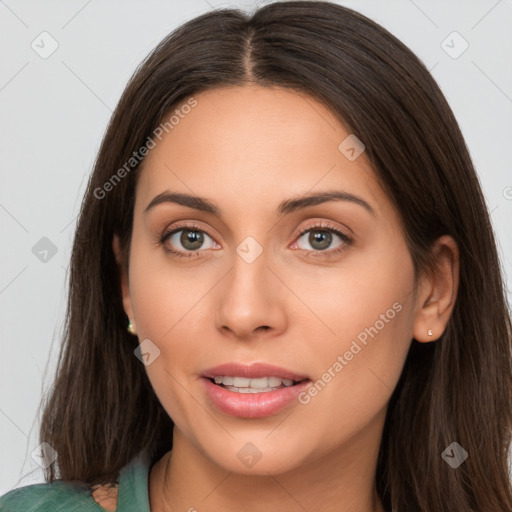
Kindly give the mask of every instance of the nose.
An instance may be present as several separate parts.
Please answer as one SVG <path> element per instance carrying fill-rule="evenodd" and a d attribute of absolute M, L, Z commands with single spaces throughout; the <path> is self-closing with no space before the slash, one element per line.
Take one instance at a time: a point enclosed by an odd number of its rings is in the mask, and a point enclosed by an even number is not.
<path fill-rule="evenodd" d="M 277 335 L 286 328 L 286 316 L 285 312 L 286 288 L 278 278 L 278 273 L 272 266 L 268 253 L 264 250 L 256 260 L 249 262 L 237 254 L 235 255 L 232 269 L 222 281 L 218 291 L 220 295 L 217 312 L 217 328 L 227 335 L 237 339 L 249 340 L 258 337 L 272 337 Z"/>

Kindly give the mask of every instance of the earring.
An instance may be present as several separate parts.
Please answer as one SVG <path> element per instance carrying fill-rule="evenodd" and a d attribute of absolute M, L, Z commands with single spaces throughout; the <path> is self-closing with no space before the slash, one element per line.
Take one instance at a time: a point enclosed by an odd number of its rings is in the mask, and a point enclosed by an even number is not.
<path fill-rule="evenodd" d="M 135 335 L 136 335 L 136 332 L 133 324 L 131 320 L 130 319 L 128 325 L 127 329 L 130 334 Z"/>
<path fill-rule="evenodd" d="M 429 328 L 427 332 L 429 336 L 432 336 L 433 334 L 432 330 L 430 329 Z"/>

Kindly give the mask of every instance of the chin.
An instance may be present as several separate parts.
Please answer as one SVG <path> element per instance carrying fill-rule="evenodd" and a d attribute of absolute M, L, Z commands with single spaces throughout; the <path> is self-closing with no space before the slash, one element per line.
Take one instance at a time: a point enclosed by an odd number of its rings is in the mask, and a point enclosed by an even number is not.
<path fill-rule="evenodd" d="M 213 462 L 227 471 L 243 475 L 258 475 L 267 477 L 269 473 L 273 475 L 281 474 L 297 469 L 301 463 L 297 453 L 297 449 L 289 445 L 282 451 L 278 451 L 278 446 L 270 441 L 249 441 L 246 436 L 242 441 L 231 440 L 229 445 L 224 444 L 221 451 L 208 454 Z M 269 431 L 264 434 L 267 435 Z"/>

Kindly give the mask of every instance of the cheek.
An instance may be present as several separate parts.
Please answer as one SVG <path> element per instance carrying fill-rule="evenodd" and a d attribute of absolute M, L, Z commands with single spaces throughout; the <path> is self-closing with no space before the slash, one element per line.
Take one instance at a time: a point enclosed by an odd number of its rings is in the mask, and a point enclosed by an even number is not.
<path fill-rule="evenodd" d="M 191 309 L 200 298 L 203 288 L 207 286 L 204 276 L 199 282 L 193 275 L 193 271 L 185 270 L 168 256 L 162 247 L 153 247 L 144 235 L 133 236 L 138 241 L 134 243 L 130 263 L 130 285 L 131 299 L 137 323 L 137 331 L 139 335 L 161 342 L 171 342 L 176 331 L 190 324 L 189 315 L 194 313 Z"/>
<path fill-rule="evenodd" d="M 414 275 L 412 262 L 406 249 L 401 247 L 388 249 L 383 240 L 375 240 L 369 247 L 348 253 L 346 259 L 339 262 L 338 266 L 320 267 L 312 265 L 299 268 L 290 267 L 281 269 L 282 279 L 286 282 L 303 305 L 304 328 L 309 328 L 311 337 L 314 329 L 325 341 L 314 346 L 329 347 L 332 343 L 332 348 L 343 348 L 345 344 L 359 335 L 362 342 L 373 337 L 367 330 L 376 335 L 375 329 L 371 329 L 376 323 L 379 338 L 386 338 L 395 329 L 401 329 L 404 325 L 399 326 L 409 314 L 402 311 L 406 304 L 410 301 Z M 300 317 L 290 318 L 290 326 L 294 324 Z"/>
<path fill-rule="evenodd" d="M 140 340 L 148 338 L 158 346 L 167 366 L 172 363 L 174 367 L 179 359 L 180 371 L 186 372 L 187 366 L 187 361 L 183 359 L 188 355 L 192 357 L 200 348 L 202 339 L 204 344 L 204 322 L 195 321 L 198 315 L 205 315 L 204 310 L 206 303 L 204 296 L 207 290 L 207 284 L 203 281 L 192 285 L 190 281 L 176 276 L 163 273 L 153 273 L 146 269 L 139 279 L 134 279 L 132 301 L 137 321 L 137 331 Z"/>
<path fill-rule="evenodd" d="M 333 278 L 313 280 L 308 276 L 295 281 L 297 294 L 306 298 L 309 309 L 317 314 L 318 319 L 305 320 L 302 326 L 309 344 L 315 337 L 313 330 L 322 335 L 316 335 L 317 343 L 302 347 L 310 362 L 311 374 L 316 377 L 318 384 L 312 392 L 314 396 L 304 397 L 304 401 L 316 402 L 319 422 L 323 421 L 324 407 L 329 404 L 329 415 L 336 415 L 339 421 L 347 422 L 346 411 L 359 411 L 363 414 L 372 414 L 386 403 L 397 383 L 409 348 L 413 330 L 412 314 L 414 310 L 411 293 L 414 277 L 413 266 L 407 251 L 367 251 L 359 258 L 355 258 Z"/>
<path fill-rule="evenodd" d="M 183 389 L 191 375 L 196 369 L 197 354 L 201 351 L 200 344 L 204 336 L 200 336 L 198 323 L 191 321 L 201 308 L 201 297 L 206 292 L 196 285 L 189 287 L 183 273 L 172 269 L 170 264 L 162 265 L 161 257 L 141 254 L 133 254 L 130 271 L 130 284 L 132 303 L 134 309 L 139 343 L 146 343 L 149 338 L 153 350 L 159 350 L 158 355 L 145 369 L 154 391 L 163 407 L 174 422 L 183 430 L 187 430 L 187 421 L 183 420 L 190 417 L 190 395 Z"/>
<path fill-rule="evenodd" d="M 214 326 L 211 322 L 212 315 L 208 292 L 214 287 L 219 278 L 217 272 L 197 267 L 197 270 L 181 267 L 175 262 L 170 261 L 162 249 L 147 249 L 139 247 L 134 251 L 130 264 L 130 286 L 132 303 L 135 314 L 137 331 L 140 342 L 148 338 L 160 351 L 158 358 L 145 368 L 157 393 L 161 389 L 180 391 L 180 385 L 192 376 L 197 374 L 197 358 L 205 349 L 212 337 Z M 170 392 L 166 390 L 167 400 L 173 400 Z M 210 325 L 205 320 L 209 319 Z"/>

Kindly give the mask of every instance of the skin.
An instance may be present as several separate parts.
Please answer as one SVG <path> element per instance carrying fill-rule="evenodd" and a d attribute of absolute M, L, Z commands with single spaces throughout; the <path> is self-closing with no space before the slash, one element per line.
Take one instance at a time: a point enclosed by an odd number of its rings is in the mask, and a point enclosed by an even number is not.
<path fill-rule="evenodd" d="M 124 309 L 134 325 L 140 342 L 149 337 L 161 353 L 145 370 L 162 405 L 174 422 L 173 447 L 150 471 L 149 493 L 152 512 L 242 510 L 250 511 L 383 512 L 374 485 L 377 457 L 389 398 L 398 381 L 412 337 L 421 342 L 436 341 L 444 331 L 456 301 L 459 268 L 457 247 L 452 237 L 441 237 L 434 247 L 438 271 L 415 284 L 413 266 L 397 214 L 378 183 L 364 153 L 352 162 L 337 147 L 350 134 L 325 106 L 303 93 L 251 85 L 205 91 L 195 96 L 198 103 L 147 155 L 137 187 L 129 266 L 122 260 L 117 236 L 112 244 L 120 269 Z M 210 404 L 201 386 L 199 372 L 227 361 L 271 363 L 307 375 L 315 382 L 349 349 L 358 334 L 371 326 L 397 302 L 403 307 L 307 404 L 296 403 L 269 417 L 250 419 L 227 416 Z M 331 201 L 279 216 L 274 211 L 281 201 L 308 193 L 342 189 L 366 200 L 375 211 L 375 215 L 351 201 Z M 191 258 L 175 258 L 164 251 L 164 245 L 185 253 L 194 252 L 180 242 L 180 232 L 160 246 L 157 242 L 162 233 L 178 225 L 178 221 L 194 221 L 204 232 L 204 242 Z M 197 195 L 216 203 L 222 217 L 169 202 L 143 212 L 153 198 L 166 190 Z M 325 249 L 311 238 L 320 228 L 299 237 L 299 229 L 325 221 L 354 239 L 348 245 L 335 234 Z M 235 252 L 238 245 L 250 234 L 264 251 L 250 264 Z M 263 455 L 255 465 L 247 468 L 236 455 L 250 441 Z M 344 245 L 342 253 L 325 255 Z"/>

